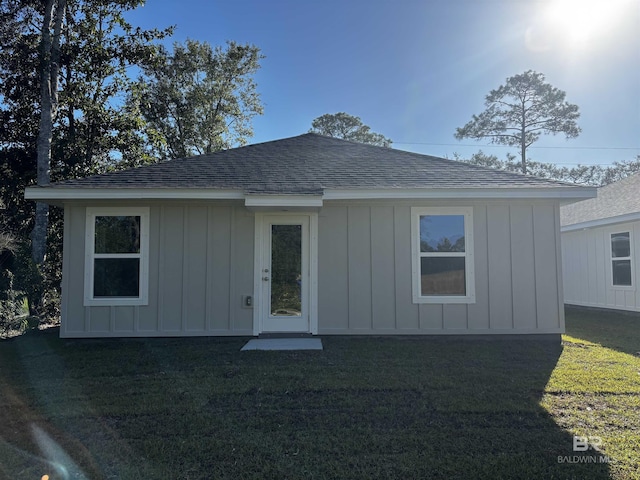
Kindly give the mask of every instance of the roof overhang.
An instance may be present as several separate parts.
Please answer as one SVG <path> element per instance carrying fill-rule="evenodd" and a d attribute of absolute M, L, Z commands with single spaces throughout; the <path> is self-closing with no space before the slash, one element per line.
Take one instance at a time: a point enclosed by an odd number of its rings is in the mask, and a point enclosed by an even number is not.
<path fill-rule="evenodd" d="M 67 201 L 96 200 L 159 200 L 164 199 L 187 200 L 236 200 L 246 198 L 242 191 L 235 190 L 207 189 L 182 188 L 178 189 L 170 188 L 82 188 L 77 187 L 71 188 L 58 187 L 54 188 L 40 187 L 26 187 L 25 192 L 25 199 L 54 203 L 63 203 Z"/>
<path fill-rule="evenodd" d="M 271 194 L 249 193 L 239 190 L 231 190 L 199 188 L 136 188 L 42 187 L 32 186 L 25 189 L 25 199 L 55 204 L 62 204 L 72 201 L 119 200 L 244 200 L 246 207 L 256 209 L 294 207 L 321 208 L 324 200 L 365 200 L 460 199 L 557 199 L 564 203 L 568 203 L 596 197 L 596 187 L 529 187 L 507 188 L 403 188 L 373 189 L 324 189 L 323 194 Z"/>
<path fill-rule="evenodd" d="M 640 221 L 640 211 L 611 217 L 591 220 L 569 225 L 561 226 L 561 232 L 568 232 L 612 225 L 625 223 L 635 221 Z"/>
<path fill-rule="evenodd" d="M 569 202 L 578 201 L 595 197 L 597 191 L 595 187 L 521 187 L 517 188 L 405 188 L 383 189 L 325 189 L 323 200 L 410 199 L 538 199 L 556 199 Z"/>

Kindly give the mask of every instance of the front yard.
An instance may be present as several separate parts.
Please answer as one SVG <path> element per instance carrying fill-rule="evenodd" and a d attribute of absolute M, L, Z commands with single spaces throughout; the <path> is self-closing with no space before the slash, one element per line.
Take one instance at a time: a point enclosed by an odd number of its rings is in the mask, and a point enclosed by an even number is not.
<path fill-rule="evenodd" d="M 610 466 L 611 478 L 640 478 L 640 317 L 616 314 L 567 310 L 566 334 L 563 338 L 563 352 L 547 386 L 541 404 L 548 411 L 559 426 L 578 435 L 595 437 L 600 440 L 603 452 L 613 460 Z"/>
<path fill-rule="evenodd" d="M 0 341 L 0 475 L 10 479 L 69 478 L 283 479 L 358 478 L 513 478 L 639 479 L 640 421 L 640 318 L 571 312 L 567 317 L 567 332 L 562 345 L 535 341 L 477 341 L 444 339 L 323 337 L 324 351 L 292 352 L 239 352 L 246 339 L 216 338 L 121 340 L 59 340 L 55 329 Z M 597 450 L 574 451 L 574 435 L 586 437 Z"/>

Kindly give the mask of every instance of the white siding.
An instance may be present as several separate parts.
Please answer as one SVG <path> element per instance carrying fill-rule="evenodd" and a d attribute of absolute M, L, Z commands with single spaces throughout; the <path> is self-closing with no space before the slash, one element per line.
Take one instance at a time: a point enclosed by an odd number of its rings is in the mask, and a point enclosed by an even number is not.
<path fill-rule="evenodd" d="M 511 257 L 512 253 L 512 248 L 510 229 L 510 211 L 508 205 L 496 205 L 488 208 L 487 215 L 488 255 L 488 273 L 490 320 L 490 329 L 504 330 L 513 328 L 513 282 Z"/>
<path fill-rule="evenodd" d="M 318 217 L 318 334 L 469 334 L 562 333 L 564 326 L 559 259 L 560 242 L 558 204 L 551 201 L 458 201 L 445 202 L 326 202 Z M 174 203 L 150 204 L 149 272 L 149 304 L 144 306 L 83 307 L 83 294 L 85 206 L 66 206 L 65 213 L 62 337 L 123 336 L 253 335 L 253 310 L 242 305 L 242 295 L 254 295 L 254 215 L 241 205 L 199 204 Z M 473 208 L 473 233 L 476 301 L 470 304 L 413 304 L 412 296 L 411 209 L 416 207 L 469 206 Z M 627 304 L 636 300 L 626 292 L 618 300 Z M 569 285 L 567 294 L 578 290 Z"/>
<path fill-rule="evenodd" d="M 347 207 L 348 225 L 347 231 L 348 239 L 348 252 L 347 256 L 348 270 L 348 287 L 349 297 L 347 323 L 341 327 L 355 332 L 363 330 L 368 331 L 372 329 L 372 302 L 373 294 L 371 280 L 372 265 L 371 248 L 371 208 L 362 206 Z M 319 253 L 319 263 L 324 259 Z"/>
<path fill-rule="evenodd" d="M 634 311 L 640 311 L 640 290 L 637 285 L 640 280 L 640 221 L 610 226 L 605 226 L 566 232 L 562 233 L 562 247 L 564 290 L 564 300 L 566 304 Z M 631 246 L 632 272 L 633 285 L 629 287 L 620 287 L 612 285 L 611 259 L 611 244 L 610 237 L 611 233 L 624 232 L 631 232 Z"/>
<path fill-rule="evenodd" d="M 559 333 L 564 330 L 559 261 L 560 243 L 558 205 L 553 202 L 458 202 L 459 206 L 473 206 L 476 302 L 471 304 L 413 304 L 411 296 L 411 263 L 410 206 L 451 206 L 452 202 L 427 202 L 402 205 L 355 205 L 335 203 L 323 207 L 319 216 L 319 334 L 384 334 Z"/>
<path fill-rule="evenodd" d="M 389 226 L 394 224 L 393 213 L 393 207 L 380 207 L 378 214 L 371 218 L 371 259 L 377 258 L 381 260 L 371 262 L 372 269 L 371 274 L 371 292 L 380 292 L 372 298 L 372 329 L 389 329 L 388 319 L 395 317 L 396 304 L 394 232 Z"/>
<path fill-rule="evenodd" d="M 513 305 L 513 319 L 515 328 L 525 327 L 536 323 L 537 307 L 536 294 L 536 278 L 534 238 L 533 206 L 513 206 L 510 210 L 510 231 L 511 245 L 519 246 L 518 251 L 512 252 L 511 259 L 512 270 L 520 273 L 512 277 Z"/>
<path fill-rule="evenodd" d="M 139 306 L 84 307 L 82 294 L 84 237 L 81 233 L 85 227 L 82 217 L 85 211 L 83 206 L 66 206 L 65 211 L 65 229 L 63 283 L 63 305 L 61 337 L 123 336 L 252 335 L 252 310 L 241 305 L 242 295 L 251 295 L 253 288 L 253 216 L 243 207 L 195 205 L 152 205 L 150 210 L 149 305 Z"/>

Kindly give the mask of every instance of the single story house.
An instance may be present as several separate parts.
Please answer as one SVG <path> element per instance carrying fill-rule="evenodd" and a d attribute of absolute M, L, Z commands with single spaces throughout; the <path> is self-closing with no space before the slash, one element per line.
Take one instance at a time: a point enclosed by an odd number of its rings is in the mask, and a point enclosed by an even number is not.
<path fill-rule="evenodd" d="M 640 312 L 640 290 L 637 283 L 640 279 L 640 174 L 636 174 L 614 183 L 598 188 L 597 197 L 561 207 L 561 234 L 562 240 L 565 304 Z"/>
<path fill-rule="evenodd" d="M 304 135 L 121 171 L 25 189 L 26 198 L 64 207 L 64 234 L 61 337 L 260 335 L 264 333 L 351 334 L 559 334 L 564 331 L 559 204 L 593 197 L 595 189 L 478 167 L 450 160 L 311 134 Z"/>

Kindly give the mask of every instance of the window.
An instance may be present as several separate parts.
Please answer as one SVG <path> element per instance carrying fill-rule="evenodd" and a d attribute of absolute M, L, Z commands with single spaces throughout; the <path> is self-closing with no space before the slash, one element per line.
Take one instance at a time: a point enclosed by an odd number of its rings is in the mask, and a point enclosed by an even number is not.
<path fill-rule="evenodd" d="M 612 273 L 612 282 L 613 286 L 632 286 L 631 250 L 631 243 L 630 232 L 611 233 L 611 251 Z"/>
<path fill-rule="evenodd" d="M 85 284 L 84 305 L 146 305 L 148 301 L 148 244 L 149 208 L 87 208 L 85 247 L 86 258 L 85 265 Z"/>
<path fill-rule="evenodd" d="M 413 207 L 412 212 L 413 297 L 414 303 L 475 303 L 475 297 L 473 261 L 473 238 L 472 207 L 453 207 L 423 208 Z"/>

